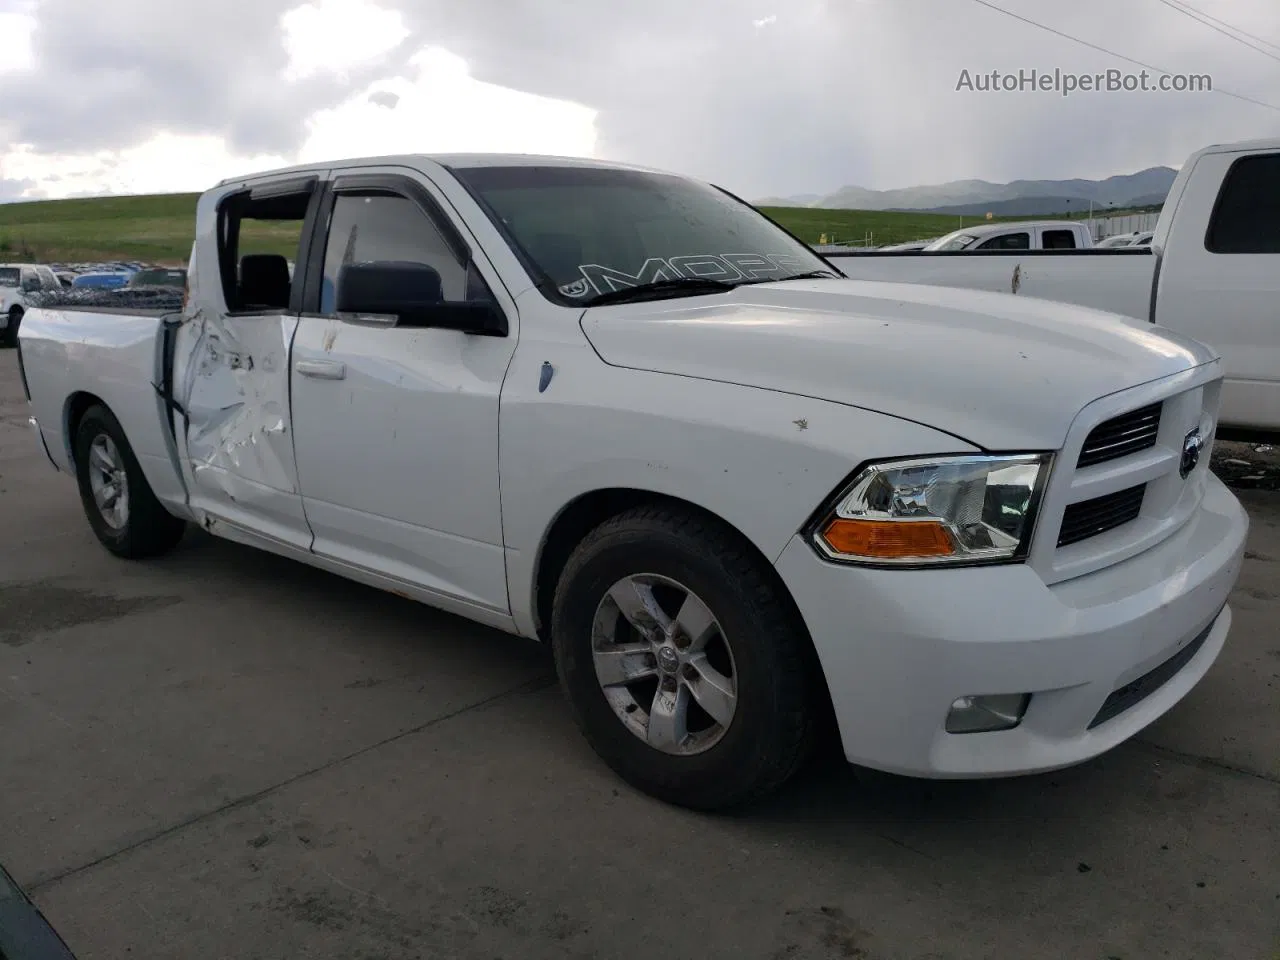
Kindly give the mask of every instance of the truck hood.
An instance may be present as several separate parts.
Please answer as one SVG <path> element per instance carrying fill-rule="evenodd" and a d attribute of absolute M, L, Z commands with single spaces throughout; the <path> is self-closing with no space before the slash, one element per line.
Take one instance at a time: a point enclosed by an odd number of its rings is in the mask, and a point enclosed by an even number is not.
<path fill-rule="evenodd" d="M 1205 345 L 1142 321 L 1066 304 L 1009 295 L 923 285 L 830 279 L 743 286 L 725 295 L 591 308 L 580 318 L 584 333 L 601 358 L 610 365 L 755 387 L 846 404 L 915 421 L 987 449 L 1057 449 L 1064 441 L 1071 422 L 1085 405 L 1101 397 L 1215 360 L 1218 355 Z"/>

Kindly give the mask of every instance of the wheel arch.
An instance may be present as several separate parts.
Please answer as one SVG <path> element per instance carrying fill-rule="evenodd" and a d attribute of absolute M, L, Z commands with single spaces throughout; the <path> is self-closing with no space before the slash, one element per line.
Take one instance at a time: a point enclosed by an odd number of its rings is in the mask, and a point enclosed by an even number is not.
<path fill-rule="evenodd" d="M 69 396 L 64 404 L 63 425 L 63 435 L 67 458 L 73 472 L 78 468 L 75 459 L 75 437 L 80 424 L 88 410 L 99 405 L 115 416 L 106 402 L 96 395 L 87 391 L 76 391 Z"/>
<path fill-rule="evenodd" d="M 593 530 L 611 517 L 641 506 L 666 506 L 696 513 L 722 527 L 743 543 L 756 559 L 805 636 L 811 678 L 820 697 L 824 722 L 834 729 L 834 713 L 830 693 L 817 651 L 804 619 L 790 591 L 774 566 L 756 544 L 733 524 L 714 512 L 694 502 L 673 495 L 632 487 L 609 487 L 584 493 L 567 503 L 553 519 L 541 541 L 534 567 L 532 608 L 537 640 L 549 643 L 551 611 L 557 585 L 573 550 Z"/>

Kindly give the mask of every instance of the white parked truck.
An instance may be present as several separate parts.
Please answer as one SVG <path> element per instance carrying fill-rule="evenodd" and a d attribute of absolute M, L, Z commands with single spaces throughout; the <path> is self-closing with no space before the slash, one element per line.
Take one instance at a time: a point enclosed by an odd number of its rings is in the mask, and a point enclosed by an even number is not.
<path fill-rule="evenodd" d="M 297 168 L 221 183 L 199 199 L 186 305 L 179 313 L 31 309 L 19 341 L 35 443 L 76 483 L 93 533 L 115 555 L 143 558 L 175 547 L 187 523 L 552 645 L 563 690 L 588 741 L 618 774 L 655 796 L 700 809 L 735 804 L 779 785 L 799 766 L 824 719 L 833 716 L 850 762 L 921 777 L 986 777 L 1062 768 L 1116 747 L 1168 710 L 1204 676 L 1224 646 L 1248 522 L 1239 502 L 1209 471 L 1223 376 L 1216 353 L 1188 337 L 1075 307 L 988 293 L 851 281 L 743 202 L 712 186 L 651 170 L 579 160 L 493 156 L 402 156 Z M 297 249 L 242 255 L 240 242 L 263 220 L 296 227 Z"/>
<path fill-rule="evenodd" d="M 983 223 L 959 229 L 925 244 L 921 249 L 930 252 L 972 252 L 993 250 L 1014 251 L 1039 250 L 1067 250 L 1092 248 L 1093 240 L 1087 224 L 1061 220 Z"/>
<path fill-rule="evenodd" d="M 43 264 L 0 264 L 0 344 L 11 346 L 16 345 L 21 322 L 33 296 L 52 291 L 63 289 L 63 285 L 50 268 Z"/>
<path fill-rule="evenodd" d="M 1191 156 L 1175 178 L 1152 236 L 1140 235 L 1133 245 L 1084 251 L 974 251 L 963 256 L 941 253 L 831 255 L 829 259 L 849 277 L 991 290 L 1082 305 L 1135 317 L 1207 342 L 1223 359 L 1226 380 L 1221 411 L 1222 426 L 1249 431 L 1280 431 L 1280 138 L 1206 147 Z"/>

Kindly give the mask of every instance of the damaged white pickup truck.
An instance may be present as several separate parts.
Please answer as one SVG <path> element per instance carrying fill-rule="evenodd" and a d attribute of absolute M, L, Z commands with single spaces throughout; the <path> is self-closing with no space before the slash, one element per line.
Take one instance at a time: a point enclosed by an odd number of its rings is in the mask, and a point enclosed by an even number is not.
<path fill-rule="evenodd" d="M 1239 502 L 1208 470 L 1224 371 L 1204 345 L 1138 321 L 1007 295 L 850 280 L 745 204 L 712 186 L 639 168 L 542 157 L 392 157 L 294 169 L 219 184 L 199 200 L 186 308 L 171 314 L 48 307 L 29 311 L 19 343 L 35 438 L 57 469 L 75 475 L 92 530 L 110 551 L 132 558 L 172 549 L 189 523 L 552 645 L 564 691 L 585 736 L 614 771 L 655 796 L 701 809 L 735 804 L 780 784 L 802 761 L 822 722 L 833 717 L 850 762 L 922 777 L 998 776 L 1059 768 L 1117 746 L 1170 708 L 1204 676 L 1224 645 L 1248 522 Z"/>

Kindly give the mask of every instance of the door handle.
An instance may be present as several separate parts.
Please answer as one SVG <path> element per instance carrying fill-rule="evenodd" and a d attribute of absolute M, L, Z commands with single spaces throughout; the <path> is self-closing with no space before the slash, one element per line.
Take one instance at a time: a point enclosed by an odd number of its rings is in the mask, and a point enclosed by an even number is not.
<path fill-rule="evenodd" d="M 339 380 L 344 379 L 346 374 L 345 364 L 337 361 L 311 360 L 300 360 L 295 363 L 295 371 L 300 375 L 316 379 Z"/>

